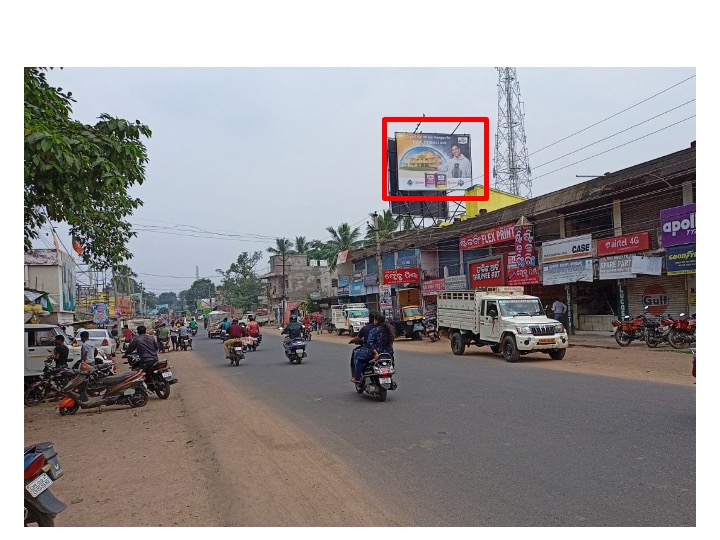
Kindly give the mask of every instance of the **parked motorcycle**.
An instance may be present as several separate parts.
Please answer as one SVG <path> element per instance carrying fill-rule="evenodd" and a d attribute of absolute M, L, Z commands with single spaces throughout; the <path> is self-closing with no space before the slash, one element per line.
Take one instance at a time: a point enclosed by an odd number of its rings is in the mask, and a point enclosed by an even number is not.
<path fill-rule="evenodd" d="M 677 319 L 674 320 L 668 338 L 668 340 L 671 346 L 676 349 L 681 349 L 689 347 L 690 344 L 696 342 L 696 320 L 694 316 L 689 317 L 684 313 L 680 313 Z"/>
<path fill-rule="evenodd" d="M 148 390 L 155 393 L 161 399 L 167 399 L 170 394 L 170 385 L 178 383 L 178 381 L 173 375 L 167 360 L 161 359 L 154 361 L 143 361 L 138 354 L 129 354 L 127 363 L 132 370 L 142 370 L 144 374 L 144 381 Z"/>
<path fill-rule="evenodd" d="M 613 320 L 612 324 L 615 328 L 614 336 L 617 343 L 622 347 L 628 346 L 635 340 L 645 340 L 647 319 L 646 317 L 648 306 L 645 306 L 644 313 L 633 318 L 629 316 L 625 316 L 623 320 Z"/>
<path fill-rule="evenodd" d="M 284 353 L 291 363 L 297 362 L 299 365 L 302 361 L 302 359 L 308 357 L 305 351 L 306 347 L 306 341 L 301 338 L 294 338 L 285 343 L 283 341 Z"/>
<path fill-rule="evenodd" d="M 646 324 L 646 331 L 645 340 L 648 347 L 654 348 L 663 343 L 669 343 L 669 334 L 672 327 L 673 319 L 669 316 L 665 315 L 661 317 L 660 321 L 648 321 Z"/>
<path fill-rule="evenodd" d="M 54 526 L 54 520 L 56 515 L 65 509 L 67 505 L 55 497 L 49 488 L 56 480 L 63 476 L 64 472 L 60 464 L 52 442 L 42 442 L 24 448 L 24 522 L 26 527 L 29 523 L 36 523 L 39 527 Z"/>
<path fill-rule="evenodd" d="M 438 341 L 440 337 L 437 328 L 437 318 L 434 316 L 425 318 L 425 333 L 433 343 L 434 342 Z"/>
<path fill-rule="evenodd" d="M 97 408 L 103 405 L 121 405 L 128 404 L 132 407 L 144 407 L 148 400 L 148 395 L 144 381 L 144 373 L 140 371 L 132 371 L 120 375 L 110 376 L 98 381 L 102 388 L 98 396 L 88 397 L 88 386 L 96 368 L 86 363 L 82 363 L 76 373 L 75 378 L 68 383 L 63 390 L 63 395 L 58 403 L 58 413 L 63 416 L 75 414 L 79 408 Z"/>
<path fill-rule="evenodd" d="M 74 371 L 67 367 L 55 367 L 53 359 L 47 359 L 45 363 L 42 376 L 37 380 L 30 384 L 24 395 L 24 402 L 26 406 L 35 406 L 47 399 L 51 399 L 58 396 L 64 387 L 75 375 Z"/>
<path fill-rule="evenodd" d="M 395 373 L 394 364 L 394 360 L 390 354 L 383 353 L 376 359 L 372 359 L 367 362 L 363 368 L 361 382 L 355 384 L 356 391 L 360 394 L 364 392 L 374 397 L 381 402 L 385 401 L 388 390 L 395 390 L 397 387 L 397 383 L 391 379 Z M 350 355 L 350 369 L 351 377 L 354 377 L 354 354 L 360 347 L 356 347 Z"/>

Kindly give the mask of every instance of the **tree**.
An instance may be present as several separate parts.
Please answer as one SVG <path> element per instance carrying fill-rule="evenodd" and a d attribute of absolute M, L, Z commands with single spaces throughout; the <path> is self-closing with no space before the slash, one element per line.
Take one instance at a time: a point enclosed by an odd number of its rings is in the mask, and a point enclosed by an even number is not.
<path fill-rule="evenodd" d="M 354 249 L 362 246 L 363 241 L 359 240 L 360 230 L 356 227 L 351 229 L 349 223 L 343 223 L 336 229 L 330 226 L 325 229 L 330 233 L 332 238 L 327 243 L 330 248 L 330 261 L 329 259 L 330 268 L 334 269 L 336 265 L 338 253 L 347 249 Z"/>
<path fill-rule="evenodd" d="M 418 228 L 415 224 L 411 215 L 403 215 L 398 217 L 398 222 L 402 231 L 405 231 Z"/>
<path fill-rule="evenodd" d="M 398 219 L 394 216 L 390 210 L 386 210 L 381 214 L 379 214 L 377 220 L 379 236 L 380 240 L 391 238 L 398 227 Z M 373 223 L 368 223 L 366 235 L 365 237 L 366 243 L 373 244 L 375 240 L 375 231 Z M 373 218 L 373 213 L 369 215 Z"/>
<path fill-rule="evenodd" d="M 302 255 L 306 255 L 310 248 L 310 242 L 307 242 L 305 236 L 298 236 L 295 240 L 295 253 Z"/>
<path fill-rule="evenodd" d="M 157 300 L 158 305 L 168 304 L 169 308 L 173 308 L 177 302 L 177 297 L 176 293 L 172 292 L 165 292 L 160 294 Z"/>
<path fill-rule="evenodd" d="M 238 257 L 236 262 L 232 263 L 227 271 L 216 269 L 216 272 L 222 276 L 222 289 L 225 300 L 234 306 L 249 311 L 257 304 L 257 299 L 263 290 L 263 286 L 255 271 L 255 267 L 261 259 L 263 255 L 261 251 L 256 251 L 251 255 L 246 252 L 242 252 Z"/>
<path fill-rule="evenodd" d="M 72 236 L 82 247 L 82 260 L 100 270 L 116 267 L 132 257 L 126 245 L 135 234 L 125 218 L 144 203 L 128 195 L 128 188 L 145 181 L 145 165 L 148 161 L 147 151 L 140 137 L 151 137 L 151 130 L 139 121 L 132 122 L 103 113 L 94 127 L 71 119 L 72 93 L 50 86 L 46 79 L 46 68 L 24 68 L 24 251 L 32 249 L 32 240 L 39 237 L 40 228 L 48 222 L 67 222 Z"/>
<path fill-rule="evenodd" d="M 332 248 L 327 244 L 319 240 L 313 240 L 308 243 L 308 248 L 307 255 L 309 259 L 318 260 L 330 260 L 332 253 Z"/>
<path fill-rule="evenodd" d="M 274 255 L 286 255 L 294 253 L 293 249 L 293 242 L 286 238 L 275 238 L 276 246 L 267 248 L 268 252 Z"/>
<path fill-rule="evenodd" d="M 186 298 L 187 290 L 182 290 L 178 295 L 178 299 L 177 303 L 181 309 L 185 307 L 186 307 Z M 192 307 L 194 311 L 194 306 L 192 306 Z"/>
<path fill-rule="evenodd" d="M 211 298 L 216 289 L 215 285 L 207 278 L 205 278 L 194 281 L 190 288 L 186 291 L 185 300 L 190 309 L 195 310 L 197 307 L 198 300 L 205 298 Z"/>

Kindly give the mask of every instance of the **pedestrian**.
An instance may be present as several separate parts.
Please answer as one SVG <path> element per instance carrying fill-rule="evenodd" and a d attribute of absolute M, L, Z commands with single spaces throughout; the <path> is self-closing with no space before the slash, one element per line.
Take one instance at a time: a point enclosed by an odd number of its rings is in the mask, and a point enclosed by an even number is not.
<path fill-rule="evenodd" d="M 318 329 L 318 334 L 322 334 L 322 328 L 323 318 L 322 314 L 318 314 L 316 318 L 316 322 Z"/>
<path fill-rule="evenodd" d="M 82 343 L 81 348 L 81 361 L 87 363 L 94 363 L 96 354 L 96 349 L 95 345 L 93 341 L 89 340 L 89 332 L 83 330 L 80 334 L 80 338 Z"/>
<path fill-rule="evenodd" d="M 68 366 L 69 349 L 66 345 L 64 336 L 58 334 L 55 338 L 55 348 L 53 354 L 54 359 L 56 367 L 63 367 L 67 368 Z"/>
<path fill-rule="evenodd" d="M 567 306 L 561 301 L 560 301 L 559 297 L 555 297 L 552 307 L 553 312 L 555 320 L 561 321 L 563 317 L 567 310 Z"/>

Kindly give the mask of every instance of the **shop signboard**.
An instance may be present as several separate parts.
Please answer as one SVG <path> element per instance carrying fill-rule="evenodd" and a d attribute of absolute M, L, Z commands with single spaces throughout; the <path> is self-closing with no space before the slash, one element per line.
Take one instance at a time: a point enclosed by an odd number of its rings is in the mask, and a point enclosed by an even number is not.
<path fill-rule="evenodd" d="M 106 303 L 95 303 L 92 305 L 93 321 L 94 324 L 109 324 L 109 316 L 108 307 Z"/>
<path fill-rule="evenodd" d="M 469 264 L 470 286 L 471 289 L 482 287 L 503 286 L 503 257 L 502 255 Z"/>
<path fill-rule="evenodd" d="M 373 286 L 378 284 L 378 274 L 369 274 L 364 277 L 364 285 L 367 286 Z"/>
<path fill-rule="evenodd" d="M 460 250 L 467 250 L 480 248 L 496 244 L 511 242 L 515 240 L 515 223 L 509 223 L 464 236 L 459 239 L 459 246 Z"/>
<path fill-rule="evenodd" d="M 379 285 L 379 301 L 381 309 L 388 309 L 392 308 L 392 304 L 391 289 L 390 285 Z"/>
<path fill-rule="evenodd" d="M 383 282 L 386 284 L 397 284 L 416 283 L 420 283 L 420 273 L 418 268 L 410 268 L 404 269 L 383 270 Z"/>
<path fill-rule="evenodd" d="M 636 274 L 662 275 L 662 257 L 632 256 L 632 264 L 631 271 Z"/>
<path fill-rule="evenodd" d="M 345 285 L 347 286 L 339 286 L 337 289 L 337 296 L 349 296 L 349 285 Z"/>
<path fill-rule="evenodd" d="M 417 266 L 417 258 L 414 254 L 409 256 L 397 256 L 396 268 L 413 268 Z"/>
<path fill-rule="evenodd" d="M 364 272 L 360 271 L 355 271 L 353 275 L 353 282 L 362 282 L 364 277 Z"/>
<path fill-rule="evenodd" d="M 352 282 L 349 287 L 349 292 L 350 296 L 361 296 L 366 294 L 364 284 L 361 282 Z"/>
<path fill-rule="evenodd" d="M 422 284 L 422 292 L 423 296 L 429 296 L 436 295 L 438 291 L 445 291 L 445 278 L 423 281 Z"/>
<path fill-rule="evenodd" d="M 534 244 L 534 237 L 532 229 L 530 226 L 516 227 L 514 240 L 515 242 L 515 258 L 514 263 L 519 268 L 528 268 L 533 266 L 537 266 L 537 256 Z"/>
<path fill-rule="evenodd" d="M 459 275 L 457 276 L 451 276 L 445 277 L 445 290 L 467 290 L 467 280 L 465 275 Z"/>
<path fill-rule="evenodd" d="M 343 288 L 348 287 L 350 282 L 349 280 L 349 276 L 338 276 L 338 288 Z"/>
<path fill-rule="evenodd" d="M 601 239 L 597 240 L 597 256 L 602 257 L 619 254 L 636 252 L 650 249 L 650 238 L 648 230 L 641 232 L 609 238 Z"/>
<path fill-rule="evenodd" d="M 667 261 L 666 263 L 667 275 L 673 275 L 692 274 L 696 273 L 696 244 L 691 244 L 682 246 L 670 248 L 666 249 L 666 255 Z"/>
<path fill-rule="evenodd" d="M 505 285 L 511 286 L 518 285 L 523 285 L 540 284 L 539 266 L 535 265 L 520 268 L 517 263 L 517 255 L 514 253 L 506 253 L 505 270 Z"/>
<path fill-rule="evenodd" d="M 618 311 L 621 321 L 626 315 L 629 315 L 628 300 L 628 294 L 626 286 L 620 285 L 618 289 L 617 303 Z"/>
<path fill-rule="evenodd" d="M 670 303 L 670 297 L 665 288 L 659 285 L 654 284 L 647 287 L 643 292 L 642 301 L 643 306 L 648 306 L 648 311 L 654 315 L 661 315 L 665 313 Z"/>
<path fill-rule="evenodd" d="M 543 272 L 545 264 L 569 260 L 590 258 L 593 256 L 591 234 L 566 238 L 542 243 L 542 252 Z M 575 265 L 576 269 L 581 266 Z"/>
<path fill-rule="evenodd" d="M 666 247 L 689 244 L 694 244 L 696 241 L 696 211 L 695 204 L 689 204 L 687 205 L 661 210 L 660 215 L 661 236 L 662 246 Z"/>
<path fill-rule="evenodd" d="M 638 276 L 632 272 L 632 264 L 633 256 L 630 254 L 624 254 L 622 255 L 618 255 L 600 258 L 598 266 L 600 280 L 608 280 L 634 278 Z"/>
<path fill-rule="evenodd" d="M 561 261 L 547 264 L 543 264 L 543 285 L 552 285 L 569 283 L 573 283 L 578 281 L 593 282 L 593 265 L 591 257 L 586 259 Z"/>

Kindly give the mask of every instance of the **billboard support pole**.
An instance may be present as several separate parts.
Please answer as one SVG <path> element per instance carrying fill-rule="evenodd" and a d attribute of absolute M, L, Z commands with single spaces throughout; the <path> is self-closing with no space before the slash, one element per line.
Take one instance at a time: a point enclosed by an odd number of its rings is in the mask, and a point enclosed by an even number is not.
<path fill-rule="evenodd" d="M 373 227 L 375 235 L 376 257 L 376 261 L 378 272 L 378 281 L 380 285 L 384 285 L 384 279 L 382 265 L 382 260 L 380 250 L 380 246 L 378 224 L 378 215 L 375 211 L 372 216 L 373 218 Z"/>

